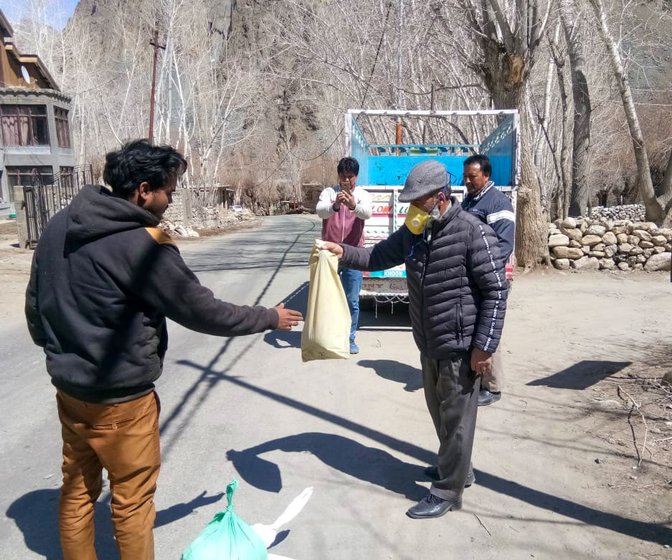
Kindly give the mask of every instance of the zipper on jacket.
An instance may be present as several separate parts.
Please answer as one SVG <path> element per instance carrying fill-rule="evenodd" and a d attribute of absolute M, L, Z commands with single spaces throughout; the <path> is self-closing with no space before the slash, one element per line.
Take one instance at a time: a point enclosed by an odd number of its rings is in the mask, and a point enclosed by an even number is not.
<path fill-rule="evenodd" d="M 457 339 L 461 341 L 463 338 L 463 312 L 461 303 L 461 299 L 457 304 Z"/>
<path fill-rule="evenodd" d="M 430 242 L 427 241 L 426 235 L 423 231 L 423 242 L 425 246 L 425 254 L 423 255 L 422 266 L 422 270 L 420 290 L 420 296 L 422 299 L 420 309 L 422 315 L 423 335 L 425 346 L 427 348 L 428 334 L 425 328 L 425 318 L 426 314 L 424 301 L 425 299 L 424 289 L 425 283 L 425 277 L 428 264 L 428 260 L 430 252 Z"/>
<path fill-rule="evenodd" d="M 342 234 L 341 235 L 341 243 L 343 243 L 345 239 L 345 228 L 344 217 L 340 211 L 340 207 L 339 209 L 339 216 L 341 223 Z"/>

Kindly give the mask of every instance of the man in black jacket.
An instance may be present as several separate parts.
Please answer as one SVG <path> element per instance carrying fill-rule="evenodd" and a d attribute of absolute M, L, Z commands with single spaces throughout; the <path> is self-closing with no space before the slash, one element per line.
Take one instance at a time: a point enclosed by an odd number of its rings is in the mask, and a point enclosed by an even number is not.
<path fill-rule="evenodd" d="M 444 166 L 435 160 L 427 160 L 412 169 L 399 196 L 400 202 L 411 202 L 405 226 L 371 248 L 359 248 L 331 243 L 325 244 L 325 248 L 338 256 L 344 265 L 363 270 L 382 270 L 405 263 L 410 303 L 409 310 L 415 341 L 420 351 L 425 397 L 439 440 L 438 465 L 425 471 L 434 480 L 428 496 L 406 512 L 411 518 L 434 518 L 461 507 L 463 489 L 474 482 L 471 458 L 481 375 L 489 373 L 492 366 L 492 356 L 498 345 L 503 325 L 507 294 L 503 262 L 500 258 L 497 238 L 490 227 L 462 209 L 456 199 L 450 196 L 450 181 Z"/>
<path fill-rule="evenodd" d="M 256 333 L 269 329 L 289 330 L 301 320 L 301 313 L 278 306 L 274 308 L 239 306 L 218 300 L 187 267 L 170 237 L 157 227 L 188 164 L 182 156 L 170 146 L 154 146 L 140 139 L 106 155 L 104 178 L 111 189 L 86 185 L 70 204 L 48 223 L 35 253 L 26 298 L 26 315 L 30 333 L 35 343 L 44 349 L 48 371 L 55 389 L 63 442 L 63 479 L 59 508 L 59 526 L 64 560 L 95 560 L 93 510 L 102 487 L 102 468 L 107 469 L 111 492 L 111 506 L 117 546 L 122 560 L 149 560 L 154 558 L 153 527 L 155 517 L 154 496 L 160 465 L 158 402 L 153 383 L 161 374 L 167 343 L 166 316 L 190 329 L 214 335 L 233 336 Z"/>

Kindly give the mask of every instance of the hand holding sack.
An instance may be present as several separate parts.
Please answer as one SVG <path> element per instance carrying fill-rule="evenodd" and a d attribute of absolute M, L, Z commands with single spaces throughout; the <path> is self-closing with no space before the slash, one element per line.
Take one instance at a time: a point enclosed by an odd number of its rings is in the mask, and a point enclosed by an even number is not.
<path fill-rule="evenodd" d="M 338 258 L 328 250 L 322 250 L 323 243 L 320 239 L 315 241 L 309 261 L 310 277 L 307 311 L 301 339 L 302 358 L 304 362 L 312 360 L 342 358 L 349 358 L 349 337 L 351 318 L 345 294 L 338 273 Z"/>

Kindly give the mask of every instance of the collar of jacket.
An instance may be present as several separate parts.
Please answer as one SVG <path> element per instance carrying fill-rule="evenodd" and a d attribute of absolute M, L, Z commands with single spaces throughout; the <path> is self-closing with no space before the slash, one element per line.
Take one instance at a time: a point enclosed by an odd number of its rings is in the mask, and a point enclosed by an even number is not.
<path fill-rule="evenodd" d="M 451 205 L 438 219 L 433 221 L 431 228 L 434 230 L 438 227 L 442 227 L 451 220 L 460 212 L 461 208 L 460 204 L 455 196 L 451 195 L 450 199 Z"/>
<path fill-rule="evenodd" d="M 468 201 L 473 201 L 475 202 L 479 200 L 494 186 L 494 182 L 490 180 L 486 184 L 482 190 L 478 193 L 472 197 L 471 194 L 467 196 Z"/>

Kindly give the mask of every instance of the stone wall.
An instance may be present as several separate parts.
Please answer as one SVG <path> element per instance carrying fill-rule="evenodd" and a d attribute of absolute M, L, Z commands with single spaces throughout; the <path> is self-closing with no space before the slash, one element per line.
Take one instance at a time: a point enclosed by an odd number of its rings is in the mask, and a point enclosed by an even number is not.
<path fill-rule="evenodd" d="M 655 223 L 626 220 L 613 220 L 603 217 L 593 219 L 587 218 L 568 218 L 549 224 L 549 234 L 548 243 L 552 264 L 560 270 L 577 269 L 610 270 L 619 270 L 623 271 L 638 270 L 654 271 L 663 270 L 669 271 L 672 263 L 672 228 L 658 228 Z"/>
<path fill-rule="evenodd" d="M 198 237 L 196 230 L 211 230 L 227 228 L 241 222 L 255 220 L 256 216 L 246 209 L 233 210 L 228 208 L 222 203 L 204 204 L 198 200 L 198 194 L 188 189 L 177 189 L 173 195 L 173 202 L 165 212 L 161 226 L 173 236 L 186 237 Z"/>
<path fill-rule="evenodd" d="M 604 218 L 612 220 L 630 220 L 634 222 L 645 222 L 645 208 L 643 204 L 632 204 L 630 205 L 624 205 L 608 207 L 599 206 L 591 208 L 589 218 L 594 219 Z"/>

